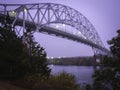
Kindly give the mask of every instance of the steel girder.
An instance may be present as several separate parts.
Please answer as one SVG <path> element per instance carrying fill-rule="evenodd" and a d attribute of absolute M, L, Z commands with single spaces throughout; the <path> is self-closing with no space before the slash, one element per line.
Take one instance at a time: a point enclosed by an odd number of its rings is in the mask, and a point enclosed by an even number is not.
<path fill-rule="evenodd" d="M 63 5 L 59 4 L 47 3 L 40 3 L 36 4 L 0 4 L 0 14 L 3 15 L 3 14 L 6 15 L 7 11 L 13 19 L 12 26 L 17 25 L 19 19 L 22 19 L 22 25 L 21 25 L 25 31 L 26 26 L 27 28 L 27 23 L 25 22 L 32 22 L 33 25 L 34 23 L 35 29 L 32 31 L 35 31 L 41 29 L 43 27 L 52 23 L 59 23 L 69 25 L 75 28 L 84 35 L 85 38 L 83 39 L 89 40 L 87 41 L 91 42 L 99 47 L 100 48 L 92 47 L 96 50 L 95 51 L 100 53 L 103 52 L 108 54 L 109 53 L 110 53 L 104 46 L 97 32 L 93 26 L 90 22 L 86 17 L 76 10 L 70 7 Z"/>

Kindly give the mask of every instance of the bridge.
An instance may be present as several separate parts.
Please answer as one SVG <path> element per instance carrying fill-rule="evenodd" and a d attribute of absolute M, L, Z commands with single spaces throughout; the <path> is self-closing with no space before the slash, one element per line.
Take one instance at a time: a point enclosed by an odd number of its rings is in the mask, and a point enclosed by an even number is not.
<path fill-rule="evenodd" d="M 104 55 L 111 55 L 110 51 L 107 49 L 106 49 L 101 40 L 95 28 L 94 27 L 86 17 L 78 11 L 68 6 L 63 5 L 59 4 L 49 3 L 38 3 L 34 4 L 0 4 L 0 20 L 4 20 L 7 13 L 9 13 L 11 20 L 11 22 L 12 26 L 19 27 L 20 27 L 19 31 L 17 28 L 16 34 L 17 32 L 18 34 L 22 31 L 24 34 L 26 31 L 27 26 L 29 28 L 34 32 L 38 32 L 43 33 L 60 37 L 65 38 L 82 43 L 90 46 L 93 50 L 95 55 L 103 54 Z M 72 32 L 69 30 L 63 30 L 57 27 L 61 27 L 61 26 L 68 27 L 70 26 L 74 28 L 72 31 Z M 56 24 L 56 28 L 55 26 Z M 59 24 L 60 26 L 58 26 Z"/>

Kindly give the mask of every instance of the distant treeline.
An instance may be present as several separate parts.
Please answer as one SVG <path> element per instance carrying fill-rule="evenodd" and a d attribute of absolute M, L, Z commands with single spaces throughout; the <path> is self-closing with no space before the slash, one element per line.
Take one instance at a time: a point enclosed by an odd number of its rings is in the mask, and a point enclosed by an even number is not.
<path fill-rule="evenodd" d="M 48 59 L 48 64 L 61 65 L 82 65 L 86 66 L 99 65 L 99 63 L 95 62 L 95 60 L 93 56 L 88 56 L 90 57 L 76 57 L 64 58 L 60 58 Z"/>

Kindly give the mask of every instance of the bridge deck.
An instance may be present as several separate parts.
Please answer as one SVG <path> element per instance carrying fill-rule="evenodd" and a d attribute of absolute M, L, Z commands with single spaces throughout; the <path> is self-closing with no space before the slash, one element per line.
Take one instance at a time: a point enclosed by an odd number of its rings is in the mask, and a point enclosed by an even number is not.
<path fill-rule="evenodd" d="M 75 41 L 82 43 L 83 43 L 90 46 L 104 51 L 109 52 L 107 49 L 92 42 L 86 39 L 80 37 L 73 34 L 69 33 L 59 30 L 57 30 L 57 29 L 46 26 L 43 27 L 38 30 L 38 31 L 42 33 L 44 33 L 44 32 L 48 34 L 52 34 L 57 36 L 61 36 L 61 37 L 69 39 Z M 36 31 L 36 25 L 38 25 L 30 21 L 25 21 L 25 26 L 31 28 L 31 30 Z M 23 26 L 23 19 L 20 19 L 20 18 L 16 20 L 15 25 L 19 26 Z M 5 19 L 5 15 L 1 14 L 0 15 L 0 20 L 1 20 Z M 11 19 L 11 23 L 16 19 L 14 17 L 10 17 Z"/>

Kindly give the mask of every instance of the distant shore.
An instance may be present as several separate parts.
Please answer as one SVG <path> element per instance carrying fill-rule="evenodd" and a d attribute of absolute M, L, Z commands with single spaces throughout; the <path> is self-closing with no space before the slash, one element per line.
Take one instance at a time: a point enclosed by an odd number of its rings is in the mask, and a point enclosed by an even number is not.
<path fill-rule="evenodd" d="M 63 58 L 56 58 L 48 59 L 48 64 L 59 65 L 71 65 L 84 66 L 92 66 L 97 65 L 98 66 L 101 64 L 96 62 L 95 62 L 94 58 L 92 56 L 90 57 L 77 57 Z"/>

